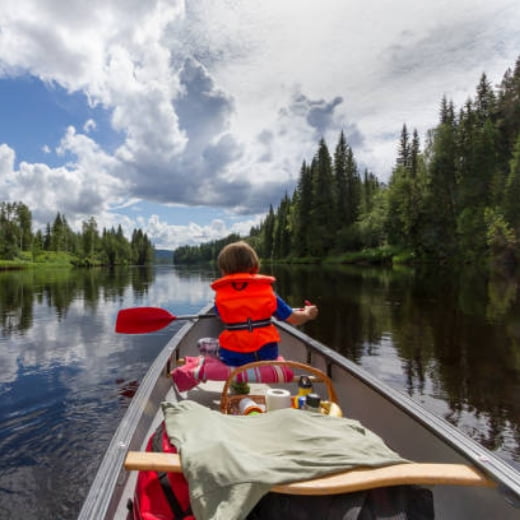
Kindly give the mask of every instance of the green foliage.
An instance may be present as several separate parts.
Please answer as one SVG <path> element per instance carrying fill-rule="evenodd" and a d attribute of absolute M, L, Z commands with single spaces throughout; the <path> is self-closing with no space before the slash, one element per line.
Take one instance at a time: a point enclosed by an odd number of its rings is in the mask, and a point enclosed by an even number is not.
<path fill-rule="evenodd" d="M 221 249 L 227 244 L 241 239 L 238 234 L 231 234 L 223 239 L 222 239 L 201 244 L 194 246 L 184 246 L 177 248 L 174 252 L 174 264 L 193 264 L 206 262 L 207 263 L 215 261 Z M 253 239 L 247 239 L 258 252 L 259 247 L 258 236 Z M 253 232 L 257 234 L 258 230 Z"/>
<path fill-rule="evenodd" d="M 380 188 L 372 193 L 370 204 L 365 204 L 365 209 L 361 214 L 357 224 L 359 235 L 361 239 L 363 248 L 374 248 L 379 245 L 387 243 L 387 233 L 388 203 L 389 199 L 388 194 L 383 188 Z"/>
<path fill-rule="evenodd" d="M 260 257 L 267 261 L 318 262 L 328 258 L 343 262 L 355 261 L 374 262 L 387 261 L 390 249 L 393 263 L 432 260 L 508 263 L 518 262 L 520 251 L 520 57 L 513 70 L 508 69 L 496 90 L 483 73 L 476 88 L 475 98 L 467 100 L 457 113 L 454 103 L 443 96 L 440 106 L 438 125 L 429 131 L 425 148 L 422 153 L 417 129 L 410 133 L 405 123 L 398 139 L 396 162 L 387 187 L 379 182 L 376 176 L 366 170 L 360 175 L 353 150 L 341 131 L 332 157 L 324 139 L 320 140 L 310 163 L 303 161 L 294 193 L 282 195 L 277 208 L 271 205 L 263 222 L 253 228 L 245 239 L 257 250 Z M 147 264 L 153 262 L 153 244 L 141 230 L 134 230 L 130 241 L 125 238 L 121 228 L 99 231 L 93 217 L 84 222 L 80 233 L 73 232 L 64 215 L 58 212 L 54 221 L 33 234 L 31 212 L 24 204 L 1 202 L 0 207 L 0 258 L 10 262 L 47 261 L 65 261 L 81 265 Z M 241 238 L 233 234 L 223 239 L 195 246 L 182 246 L 174 252 L 174 263 L 213 262 L 224 245 Z"/>
<path fill-rule="evenodd" d="M 495 264 L 515 264 L 518 258 L 518 240 L 514 231 L 502 214 L 490 208 L 485 209 L 484 216 L 486 227 L 486 243 L 490 250 L 491 261 Z"/>
<path fill-rule="evenodd" d="M 292 196 L 285 194 L 276 209 L 271 205 L 264 221 L 252 230 L 248 240 L 263 258 L 272 261 L 282 260 L 293 263 L 336 262 L 382 262 L 405 263 L 425 261 L 484 262 L 490 259 L 495 263 L 510 263 L 519 259 L 520 215 L 520 59 L 514 71 L 508 70 L 498 90 L 494 90 L 484 74 L 478 82 L 475 99 L 469 99 L 457 113 L 453 102 L 442 97 L 438 125 L 429 131 L 424 153 L 421 149 L 417 129 L 411 135 L 406 124 L 401 129 L 395 166 L 387 186 L 381 184 L 374 175 L 366 170 L 361 180 L 353 152 L 343 132 L 341 131 L 332 158 L 322 138 L 311 163 L 302 162 L 298 183 Z M 176 262 L 214 260 L 222 243 L 180 249 L 176 253 Z"/>
<path fill-rule="evenodd" d="M 94 217 L 83 223 L 81 233 L 74 233 L 64 216 L 58 212 L 52 224 L 48 223 L 44 233 L 40 230 L 33 234 L 31 227 L 32 217 L 29 208 L 22 203 L 14 203 L 0 202 L 0 259 L 14 261 L 18 265 L 28 262 L 83 266 L 132 264 L 141 265 L 150 264 L 153 260 L 153 246 L 147 235 L 140 230 L 134 231 L 131 243 L 126 239 L 120 225 L 117 230 L 104 228 L 101 237 L 98 232 L 97 223 Z"/>
<path fill-rule="evenodd" d="M 509 174 L 507 177 L 504 196 L 504 212 L 507 220 L 518 235 L 520 232 L 520 150 L 520 134 L 519 132 L 515 145 L 512 158 L 510 162 L 510 169 Z"/>
<path fill-rule="evenodd" d="M 332 248 L 336 231 L 335 226 L 336 221 L 335 204 L 334 179 L 332 169 L 332 160 L 325 141 L 321 139 L 319 145 L 318 151 L 311 165 L 312 191 L 312 195 L 310 211 L 307 227 L 307 240 L 309 252 L 312 256 L 316 256 L 321 257 L 326 255 Z"/>
<path fill-rule="evenodd" d="M 8 260 L 14 260 L 20 251 L 26 248 L 30 247 L 30 225 L 31 221 L 30 214 L 27 207 L 23 203 L 13 202 L 15 203 L 1 202 L 0 205 L 0 258 Z"/>

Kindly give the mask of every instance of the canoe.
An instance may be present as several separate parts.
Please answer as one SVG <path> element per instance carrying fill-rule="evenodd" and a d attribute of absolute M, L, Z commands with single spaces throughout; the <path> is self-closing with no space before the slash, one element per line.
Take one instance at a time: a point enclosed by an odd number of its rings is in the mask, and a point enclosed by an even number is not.
<path fill-rule="evenodd" d="M 516 519 L 520 517 L 520 472 L 477 443 L 443 419 L 433 415 L 405 395 L 387 386 L 341 355 L 303 333 L 297 328 L 282 322 L 275 322 L 281 336 L 280 353 L 285 359 L 308 365 L 322 372 L 334 384 L 334 398 L 345 416 L 358 421 L 382 438 L 390 448 L 415 463 L 372 469 L 361 469 L 316 480 L 281 486 L 273 491 L 298 494 L 319 494 L 345 492 L 387 485 L 416 484 L 432 486 L 436 519 Z M 142 381 L 108 447 L 79 514 L 79 520 L 126 520 L 128 500 L 132 499 L 136 480 L 136 471 L 128 470 L 132 467 L 131 456 L 143 456 L 146 442 L 162 419 L 160 403 L 164 401 L 176 402 L 187 398 L 207 403 L 208 395 L 219 396 L 223 386 L 222 382 L 205 383 L 193 390 L 180 393 L 172 383 L 170 372 L 180 358 L 197 355 L 197 339 L 218 336 L 222 324 L 215 318 L 209 316 L 210 306 L 193 316 L 174 335 L 157 357 Z M 182 470 L 178 456 L 166 462 Z"/>

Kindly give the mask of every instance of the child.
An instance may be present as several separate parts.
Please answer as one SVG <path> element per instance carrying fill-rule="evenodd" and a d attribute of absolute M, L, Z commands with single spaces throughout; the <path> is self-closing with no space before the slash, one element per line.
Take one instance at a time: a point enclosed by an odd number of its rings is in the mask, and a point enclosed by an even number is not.
<path fill-rule="evenodd" d="M 210 284 L 216 293 L 215 302 L 216 311 L 224 323 L 225 330 L 219 336 L 220 347 L 219 354 L 222 361 L 229 366 L 238 366 L 255 361 L 277 359 L 279 335 L 277 330 L 271 321 L 271 316 L 298 326 L 317 317 L 318 309 L 313 305 L 307 305 L 302 309 L 294 309 L 287 305 L 273 290 L 274 277 L 258 274 L 259 266 L 259 259 L 253 248 L 243 241 L 227 244 L 219 253 L 217 262 L 223 277 Z"/>

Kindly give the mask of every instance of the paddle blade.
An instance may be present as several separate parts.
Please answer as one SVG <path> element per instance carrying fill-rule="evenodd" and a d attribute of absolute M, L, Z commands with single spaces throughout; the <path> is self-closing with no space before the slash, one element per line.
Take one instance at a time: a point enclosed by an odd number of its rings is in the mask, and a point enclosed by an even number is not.
<path fill-rule="evenodd" d="M 176 319 L 176 316 L 164 309 L 153 307 L 137 307 L 133 308 L 123 309 L 119 311 L 117 316 L 115 330 L 118 333 L 135 334 L 152 332 L 160 330 Z"/>

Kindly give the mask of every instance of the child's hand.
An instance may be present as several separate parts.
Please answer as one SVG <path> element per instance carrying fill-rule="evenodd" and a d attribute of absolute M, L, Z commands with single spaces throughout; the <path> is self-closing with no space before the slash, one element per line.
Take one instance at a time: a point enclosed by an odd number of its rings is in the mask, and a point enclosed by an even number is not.
<path fill-rule="evenodd" d="M 312 305 L 305 305 L 304 310 L 304 312 L 308 319 L 311 320 L 315 319 L 318 315 L 318 308 L 314 305 L 310 304 Z"/>
<path fill-rule="evenodd" d="M 318 308 L 309 301 L 305 299 L 305 305 L 303 308 L 293 309 L 293 313 L 288 317 L 286 321 L 294 325 L 301 325 L 308 321 L 316 318 L 318 314 Z"/>

